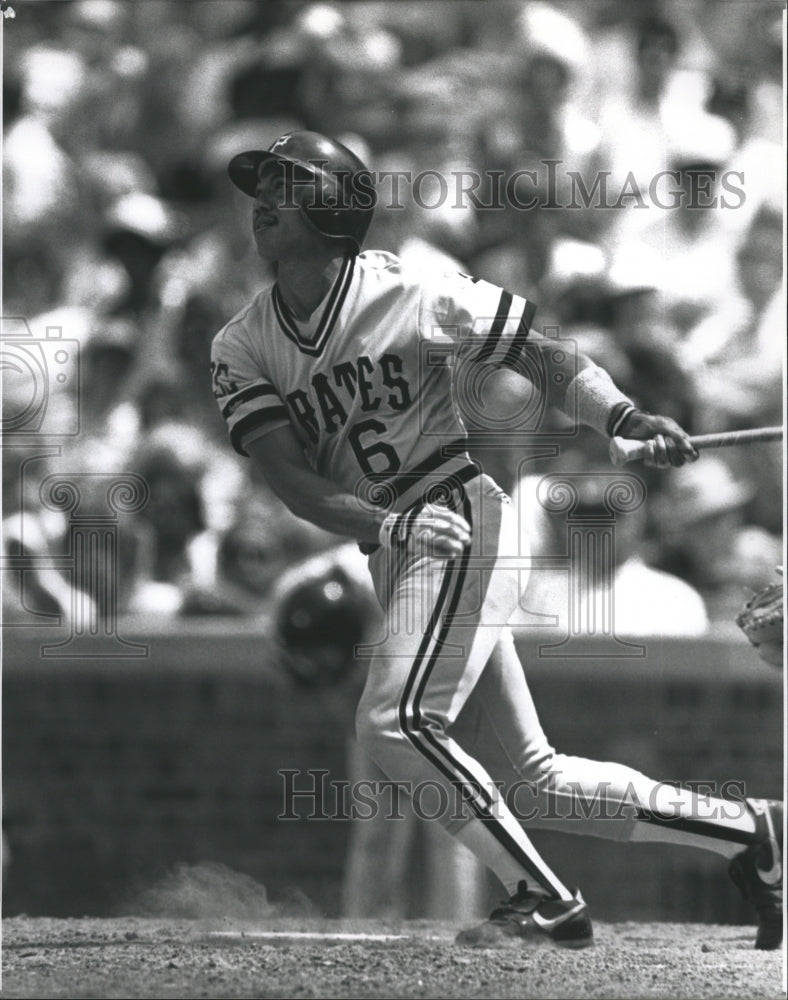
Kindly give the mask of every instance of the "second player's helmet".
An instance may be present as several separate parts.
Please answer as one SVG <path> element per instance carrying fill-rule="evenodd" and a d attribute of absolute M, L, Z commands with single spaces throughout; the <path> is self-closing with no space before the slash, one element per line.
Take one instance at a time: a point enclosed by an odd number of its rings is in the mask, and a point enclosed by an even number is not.
<path fill-rule="evenodd" d="M 292 165 L 292 180 L 303 187 L 300 207 L 305 220 L 317 231 L 327 238 L 348 240 L 358 253 L 371 223 L 376 200 L 371 172 L 357 155 L 341 143 L 315 132 L 295 131 L 281 136 L 266 150 L 249 150 L 236 155 L 228 164 L 228 173 L 234 184 L 249 196 L 255 197 L 260 165 L 267 160 L 275 160 Z"/>
<path fill-rule="evenodd" d="M 332 567 L 317 578 L 298 583 L 283 599 L 276 616 L 276 634 L 285 654 L 284 665 L 296 682 L 309 685 L 326 686 L 340 681 L 353 667 L 355 646 L 364 638 L 366 613 L 368 606 L 358 587 L 340 567 Z"/>

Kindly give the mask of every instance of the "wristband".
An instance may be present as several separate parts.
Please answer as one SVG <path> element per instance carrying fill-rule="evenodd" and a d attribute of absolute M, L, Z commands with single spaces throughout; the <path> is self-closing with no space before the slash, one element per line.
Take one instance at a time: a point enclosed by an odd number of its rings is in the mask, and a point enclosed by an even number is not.
<path fill-rule="evenodd" d="M 576 422 L 590 426 L 604 436 L 612 436 L 611 427 L 619 428 L 635 408 L 631 400 L 617 387 L 608 373 L 598 366 L 592 365 L 579 372 L 567 388 L 563 410 Z"/>
<path fill-rule="evenodd" d="M 624 425 L 630 416 L 634 413 L 639 412 L 634 405 L 628 402 L 621 402 L 616 405 L 611 412 L 607 426 L 607 435 L 612 438 L 619 434 Z"/>

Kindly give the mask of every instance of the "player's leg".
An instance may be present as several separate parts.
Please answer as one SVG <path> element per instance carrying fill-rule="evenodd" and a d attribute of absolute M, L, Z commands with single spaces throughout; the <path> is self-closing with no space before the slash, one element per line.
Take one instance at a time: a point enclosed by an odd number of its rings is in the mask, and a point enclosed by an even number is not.
<path fill-rule="evenodd" d="M 591 933 L 583 902 L 569 890 L 543 860 L 500 795 L 489 774 L 448 732 L 478 679 L 497 642 L 498 636 L 516 605 L 520 588 L 517 569 L 498 563 L 498 550 L 510 544 L 515 522 L 512 510 L 489 480 L 480 477 L 468 484 L 460 511 L 473 527 L 473 542 L 462 558 L 443 563 L 413 551 L 402 555 L 398 566 L 386 566 L 385 553 L 378 553 L 371 559 L 373 574 L 387 610 L 387 632 L 375 649 L 356 720 L 360 742 L 391 780 L 404 783 L 422 809 L 439 818 L 444 827 L 494 871 L 513 895 L 524 881 L 539 888 L 538 902 L 552 901 L 548 919 L 550 937 L 570 936 L 577 930 L 576 942 L 590 943 Z"/>
<path fill-rule="evenodd" d="M 781 938 L 781 908 L 782 804 L 750 799 L 734 802 L 697 794 L 674 785 L 656 781 L 625 765 L 556 754 L 543 732 L 510 632 L 505 629 L 453 732 L 488 769 L 494 778 L 506 781 L 506 797 L 515 815 L 529 825 L 620 840 L 669 842 L 711 850 L 733 860 L 730 873 L 743 892 L 755 904 L 760 916 L 759 947 L 777 947 Z"/>
<path fill-rule="evenodd" d="M 486 760 L 485 740 L 495 741 L 520 783 L 510 795 L 517 815 L 540 827 L 623 840 L 652 840 L 689 844 L 715 851 L 731 859 L 756 836 L 756 820 L 743 803 L 702 796 L 671 784 L 656 781 L 627 765 L 556 753 L 543 731 L 510 631 L 505 629 L 465 711 L 477 715 L 474 753 Z"/>

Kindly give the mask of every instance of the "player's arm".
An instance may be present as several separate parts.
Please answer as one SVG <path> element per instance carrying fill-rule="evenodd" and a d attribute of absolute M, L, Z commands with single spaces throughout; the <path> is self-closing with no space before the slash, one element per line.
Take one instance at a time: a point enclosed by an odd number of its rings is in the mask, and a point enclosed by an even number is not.
<path fill-rule="evenodd" d="M 533 303 L 487 282 L 464 275 L 447 273 L 439 286 L 424 284 L 420 317 L 423 336 L 433 336 L 435 328 L 456 342 L 459 354 L 475 363 L 509 368 L 533 383 L 536 389 L 546 393 L 548 402 L 565 412 L 575 422 L 588 425 L 607 437 L 618 435 L 647 442 L 643 458 L 644 464 L 659 467 L 684 464 L 698 457 L 686 433 L 670 418 L 642 412 L 617 388 L 608 374 L 584 354 L 572 359 L 565 343 L 542 335 L 530 327 L 536 308 Z"/>
<path fill-rule="evenodd" d="M 447 558 L 459 556 L 470 540 L 470 530 L 466 520 L 448 509 L 436 508 L 399 515 L 370 509 L 355 496 L 314 471 L 308 464 L 293 430 L 287 425 L 245 443 L 245 450 L 276 494 L 295 515 L 333 533 L 348 536 L 362 542 L 389 545 L 403 539 L 407 532 L 416 530 L 430 543 L 435 556 Z"/>
<path fill-rule="evenodd" d="M 274 429 L 265 435 L 245 444 L 246 451 L 273 491 L 295 515 L 333 533 L 353 537 L 360 541 L 373 542 L 377 541 L 386 512 L 367 509 L 360 504 L 355 496 L 341 489 L 329 480 L 312 470 L 305 458 L 299 441 L 289 426 Z"/>
<path fill-rule="evenodd" d="M 544 371 L 548 403 L 558 408 L 576 422 L 590 426 L 607 437 L 618 436 L 646 441 L 643 463 L 655 467 L 679 466 L 697 459 L 698 454 L 685 431 L 671 418 L 642 411 L 617 387 L 606 370 L 598 366 L 587 356 L 581 353 L 573 359 L 562 343 L 532 330 L 529 335 L 526 348 L 539 354 L 541 363 L 538 370 Z"/>

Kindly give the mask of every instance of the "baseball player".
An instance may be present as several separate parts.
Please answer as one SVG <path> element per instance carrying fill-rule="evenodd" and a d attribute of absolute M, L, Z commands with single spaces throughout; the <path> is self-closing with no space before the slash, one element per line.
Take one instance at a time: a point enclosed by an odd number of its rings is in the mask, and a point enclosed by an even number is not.
<path fill-rule="evenodd" d="M 371 174 L 348 148 L 315 132 L 290 132 L 268 149 L 241 152 L 229 164 L 230 179 L 251 198 L 252 231 L 260 258 L 276 264 L 276 277 L 213 339 L 212 387 L 236 451 L 250 457 L 285 504 L 300 517 L 361 544 L 387 624 L 374 649 L 357 715 L 358 741 L 388 777 L 410 789 L 432 789 L 443 826 L 497 875 L 510 897 L 480 926 L 459 934 L 459 944 L 486 945 L 509 936 L 545 938 L 561 946 L 584 947 L 594 943 L 591 919 L 579 890 L 567 887 L 531 843 L 520 807 L 504 794 L 484 765 L 487 746 L 496 745 L 537 803 L 526 818 L 533 825 L 632 841 L 667 841 L 713 850 L 729 860 L 732 878 L 758 910 L 757 948 L 776 949 L 782 940 L 782 804 L 765 800 L 723 801 L 659 783 L 625 766 L 557 754 L 543 733 L 507 624 L 525 581 L 513 508 L 504 492 L 469 459 L 453 393 L 485 365 L 505 366 L 527 376 L 554 406 L 599 432 L 646 441 L 645 463 L 658 468 L 681 465 L 698 457 L 685 432 L 669 418 L 641 412 L 588 357 L 570 361 L 562 345 L 530 329 L 536 306 L 523 297 L 460 273 L 412 274 L 391 253 L 360 250 L 375 209 Z M 451 728 L 469 698 L 477 700 L 484 730 L 460 742 Z M 594 806 L 569 820 L 555 818 L 580 799 Z"/>

